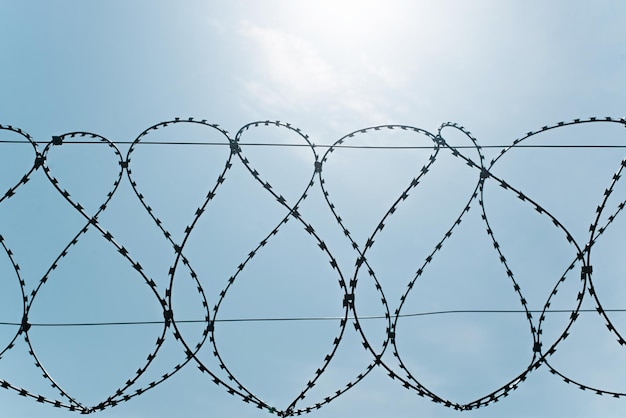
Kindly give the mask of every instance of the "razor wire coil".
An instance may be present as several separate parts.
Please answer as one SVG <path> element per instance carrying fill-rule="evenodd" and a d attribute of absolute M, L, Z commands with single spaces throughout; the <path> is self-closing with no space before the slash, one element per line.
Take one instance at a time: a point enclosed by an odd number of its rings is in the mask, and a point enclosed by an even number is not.
<path fill-rule="evenodd" d="M 585 243 L 579 242 L 560 220 L 528 195 L 498 176 L 494 168 L 502 156 L 513 149 L 528 147 L 569 147 L 561 145 L 527 145 L 524 141 L 541 133 L 584 124 L 607 123 L 626 126 L 626 118 L 591 118 L 548 125 L 528 133 L 505 146 L 483 146 L 466 128 L 454 123 L 443 123 L 435 134 L 410 125 L 383 125 L 360 129 L 344 136 L 331 145 L 317 145 L 301 129 L 280 121 L 262 121 L 249 123 L 240 128 L 234 136 L 218 125 L 203 120 L 178 118 L 156 124 L 146 129 L 132 142 L 113 142 L 99 135 L 87 132 L 73 132 L 53 137 L 48 143 L 39 143 L 21 129 L 0 124 L 0 131 L 12 132 L 22 138 L 16 141 L 4 140 L 0 143 L 29 143 L 34 151 L 33 165 L 0 198 L 0 204 L 10 199 L 35 176 L 43 174 L 52 186 L 83 219 L 83 225 L 61 251 L 33 289 L 28 293 L 19 265 L 9 244 L 0 234 L 0 243 L 18 280 L 22 299 L 22 322 L 1 322 L 20 327 L 5 347 L 0 347 L 0 358 L 14 348 L 19 338 L 27 344 L 29 354 L 45 380 L 58 392 L 58 399 L 44 396 L 0 379 L 0 387 L 42 403 L 83 413 L 92 413 L 129 401 L 166 381 L 180 370 L 192 364 L 204 373 L 219 387 L 242 401 L 284 417 L 306 414 L 322 407 L 356 386 L 375 368 L 380 368 L 405 388 L 446 407 L 467 410 L 484 407 L 508 395 L 522 384 L 531 372 L 544 367 L 567 383 L 600 395 L 623 397 L 626 393 L 593 387 L 568 377 L 550 363 L 550 358 L 570 333 L 583 308 L 583 299 L 589 294 L 598 314 L 621 346 L 626 345 L 626 340 L 607 313 L 621 310 L 604 308 L 594 287 L 591 251 L 598 239 L 623 211 L 626 201 L 622 200 L 603 223 L 600 216 L 607 210 L 607 202 L 623 175 L 626 159 L 622 162 L 605 191 Z M 527 366 L 501 386 L 478 398 L 464 403 L 446 399 L 425 385 L 403 359 L 397 340 L 398 320 L 403 317 L 429 313 L 411 314 L 402 312 L 408 296 L 433 259 L 454 234 L 473 204 L 478 205 L 487 234 L 504 272 L 519 301 L 521 309 L 511 310 L 525 315 L 532 341 L 532 356 Z M 329 318 L 339 322 L 339 326 L 322 363 L 292 402 L 281 408 L 268 404 L 243 383 L 229 367 L 220 350 L 215 323 L 229 320 L 220 317 L 222 304 L 231 287 L 248 265 L 286 223 L 291 221 L 298 224 L 315 244 L 334 272 L 342 298 L 342 316 Z M 46 368 L 29 336 L 32 327 L 55 325 L 29 322 L 29 314 L 41 289 L 60 262 L 89 231 L 97 231 L 126 261 L 149 289 L 162 310 L 163 322 L 143 322 L 163 325 L 152 350 L 134 373 L 111 395 L 96 405 L 85 405 L 62 387 Z M 367 257 L 386 223 L 434 166 L 440 153 L 448 153 L 475 171 L 477 181 L 461 211 L 415 272 L 395 308 L 391 308 L 385 288 Z M 144 140 L 151 133 L 170 125 L 194 124 L 221 136 L 222 142 L 192 143 L 182 142 L 187 145 L 218 145 L 229 147 L 230 151 L 216 179 L 180 239 L 176 240 L 146 200 L 134 175 L 132 157 L 139 144 L 181 144 L 181 142 L 152 142 Z M 241 164 L 258 185 L 268 193 L 285 214 L 240 263 L 219 294 L 215 305 L 211 306 L 200 276 L 185 254 L 187 244 L 201 217 L 210 206 L 234 164 Z M 340 148 L 401 149 L 429 149 L 431 154 L 363 242 L 358 241 L 342 217 L 327 186 L 324 168 L 334 152 Z M 539 311 L 531 309 L 492 227 L 483 192 L 486 184 L 495 184 L 548 220 L 560 233 L 576 255 L 554 285 L 543 308 Z M 163 291 L 122 243 L 99 220 L 125 177 L 142 207 L 171 249 L 175 261 L 167 273 L 167 287 Z M 78 202 L 55 176 L 47 163 L 51 149 L 71 142 L 75 143 L 106 145 L 117 159 L 119 170 L 104 200 L 92 214 Z M 259 172 L 244 152 L 244 146 L 288 146 L 310 148 L 314 161 L 310 177 L 298 198 L 289 200 L 279 193 Z M 371 362 L 344 386 L 313 405 L 303 405 L 308 394 L 328 368 L 343 341 L 347 326 L 352 326 L 359 336 L 363 349 L 371 355 Z M 300 212 L 301 205 L 315 191 L 317 185 L 342 234 L 356 253 L 354 271 L 342 271 L 330 246 Z M 360 314 L 355 303 L 360 276 L 366 274 L 373 283 L 382 305 L 386 337 L 380 346 L 374 345 L 363 326 L 363 321 L 373 317 Z M 180 269 L 188 272 L 198 293 L 205 316 L 200 320 L 177 320 L 172 298 L 176 274 Z M 363 146 L 351 143 L 354 139 L 371 131 L 405 130 L 429 139 L 433 145 L 409 147 Z M 166 339 L 173 337 L 185 353 L 185 359 L 155 380 L 139 385 L 139 381 L 159 355 Z M 271 126 L 288 131 L 299 138 L 301 144 L 245 143 L 246 134 L 260 126 Z M 552 310 L 551 303 L 563 284 L 580 264 L 579 288 L 573 310 Z M 570 313 L 569 320 L 555 340 L 546 342 L 542 333 L 547 314 L 556 311 Z M 202 323 L 204 328 L 200 338 L 191 341 L 184 337 L 179 325 L 186 322 Z M 197 354 L 204 345 L 210 345 L 215 360 L 225 376 L 220 376 Z M 471 145 L 452 146 L 446 141 L 447 131 L 455 131 L 470 140 Z M 498 155 L 488 163 L 483 152 L 484 148 L 500 148 Z M 389 351 L 398 364 L 395 368 L 382 358 Z M 590 147 L 624 148 L 616 145 L 586 145 L 570 147 Z M 123 155 L 117 144 L 130 144 L 127 154 Z M 468 157 L 466 150 L 473 150 L 478 157 Z M 97 325 L 91 323 L 65 325 Z"/>

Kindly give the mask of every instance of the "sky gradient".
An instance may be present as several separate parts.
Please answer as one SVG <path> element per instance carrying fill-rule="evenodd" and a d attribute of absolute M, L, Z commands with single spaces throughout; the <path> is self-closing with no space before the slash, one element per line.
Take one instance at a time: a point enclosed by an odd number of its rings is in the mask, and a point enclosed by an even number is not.
<path fill-rule="evenodd" d="M 397 310 L 411 280 L 472 198 L 481 171 L 432 140 L 442 122 L 452 121 L 466 128 L 481 146 L 489 172 L 529 197 L 560 222 L 562 227 L 489 177 L 458 225 L 417 279 L 400 310 L 402 314 L 451 310 L 518 310 L 523 308 L 480 215 L 485 215 L 530 310 L 542 310 L 558 279 L 574 264 L 550 305 L 552 309 L 574 309 L 582 286 L 575 245 L 566 239 L 564 229 L 584 248 L 599 205 L 604 207 L 597 225 L 609 225 L 593 246 L 594 288 L 604 309 L 623 309 L 622 218 L 618 210 L 626 191 L 618 181 L 605 205 L 602 199 L 625 155 L 620 148 L 512 148 L 490 165 L 503 148 L 530 132 L 577 118 L 626 117 L 626 6 L 618 2 L 409 2 L 283 2 L 108 2 L 40 2 L 0 4 L 0 124 L 17 127 L 30 134 L 47 160 L 13 196 L 0 202 L 0 232 L 19 266 L 27 295 L 39 286 L 28 317 L 31 323 L 163 321 L 160 299 L 169 302 L 177 320 L 204 319 L 203 296 L 216 319 L 344 317 L 342 280 L 358 279 L 354 302 L 359 316 L 379 316 Z M 524 313 L 454 313 L 399 318 L 396 347 L 406 367 L 433 393 L 461 404 L 483 396 L 524 371 L 533 355 L 533 337 Z M 207 340 L 195 357 L 224 381 L 230 381 L 212 353 L 215 348 L 233 375 L 267 403 L 285 409 L 314 376 L 341 331 L 339 320 L 216 322 L 214 343 Z M 377 366 L 353 388 L 309 416 L 416 417 L 622 417 L 625 401 L 584 391 L 551 374 L 544 364 L 499 403 L 462 413 L 420 397 Z M 59 385 L 88 405 L 107 398 L 141 367 L 164 331 L 163 324 L 68 327 L 31 327 L 28 335 L 42 364 Z M 127 402 L 94 414 L 98 417 L 270 416 L 216 385 L 194 359 L 166 381 Z M 570 378 L 609 391 L 624 393 L 625 353 L 597 313 L 582 313 L 549 363 Z M 313 405 L 356 379 L 374 360 L 349 322 L 331 361 L 300 407 Z M 522 145 L 625 145 L 623 123 L 588 123 L 560 127 L 525 138 Z M 62 399 L 34 365 L 22 335 L 0 360 L 0 379 L 52 399 Z M 56 258 L 88 222 L 53 186 L 52 175 L 92 217 L 115 188 L 97 222 L 143 266 L 141 274 L 92 226 L 49 273 Z M 22 322 L 21 290 L 6 251 L 0 251 L 0 322 Z M 33 165 L 32 145 L 0 143 L 0 193 L 13 186 Z M 169 327 L 155 360 L 128 393 L 167 373 L 186 359 L 185 352 Z M 0 389 L 0 410 L 11 418 L 76 415 L 20 396 L 15 390 Z M 327 197 L 361 251 L 373 236 L 367 256 L 389 304 L 386 308 L 366 269 L 355 269 L 356 252 L 330 208 Z M 425 147 L 399 150 L 338 148 L 327 154 L 328 147 L 347 134 L 376 125 L 411 125 L 428 133 L 400 129 L 358 132 L 343 145 Z M 440 135 L 475 164 L 481 160 L 468 135 L 449 126 Z M 541 324 L 544 344 L 555 341 L 568 323 L 568 313 L 553 313 Z M 386 337 L 385 319 L 362 319 L 364 334 L 377 351 Z M 191 347 L 203 339 L 204 323 L 178 324 L 178 331 Z M 189 266 L 177 264 L 170 298 L 165 293 L 176 258 L 172 246 L 183 243 Z M 307 189 L 296 219 L 259 181 L 268 182 L 291 209 Z M 416 177 L 420 181 L 397 206 L 381 231 L 376 226 Z M 63 146 L 46 146 L 53 136 L 86 131 L 102 137 L 65 137 Z M 20 327 L 1 325 L 0 344 L 4 348 Z M 178 123 L 147 129 L 173 118 L 207 120 L 206 124 Z M 382 360 L 398 373 L 402 372 L 389 346 Z M 595 310 L 594 296 L 585 290 L 581 308 Z M 231 155 L 228 136 L 241 142 L 241 155 Z M 216 143 L 221 145 L 149 145 L 144 142 Z M 24 140 L 19 134 L 2 129 L 0 140 Z M 625 326 L 624 313 L 609 313 L 615 327 Z M 241 130 L 248 123 L 267 120 L 282 122 Z M 301 144 L 296 147 L 250 146 L 254 143 Z M 143 274 L 155 281 L 156 295 L 145 283 Z M 265 246 L 255 249 L 280 224 Z M 303 222 L 315 228 L 315 236 L 306 232 Z M 315 162 L 323 162 L 321 173 L 315 173 Z M 161 230 L 144 206 L 161 222 Z M 202 217 L 194 214 L 206 202 Z"/>

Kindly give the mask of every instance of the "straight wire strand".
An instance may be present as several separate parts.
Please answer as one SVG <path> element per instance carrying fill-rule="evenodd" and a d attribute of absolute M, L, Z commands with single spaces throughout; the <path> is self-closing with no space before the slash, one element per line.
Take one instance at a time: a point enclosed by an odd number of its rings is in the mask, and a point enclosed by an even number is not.
<path fill-rule="evenodd" d="M 75 323 L 29 323 L 33 327 L 66 327 L 89 326 L 105 326 L 128 325 L 146 325 L 163 324 L 163 320 L 159 321 L 141 321 L 107 322 Z M 216 323 L 221 322 L 225 323 L 240 322 L 275 322 L 298 321 L 332 321 L 343 320 L 343 317 L 288 317 L 286 318 L 244 318 L 222 319 L 215 320 Z M 527 313 L 523 310 L 446 310 L 442 311 L 434 311 L 397 315 L 400 317 L 411 317 L 430 316 L 450 314 L 492 314 Z M 553 310 L 546 310 L 545 313 L 566 313 L 571 314 L 575 310 L 559 309 Z M 359 316 L 359 320 L 386 319 L 386 316 Z M 177 323 L 205 323 L 205 320 L 176 320 Z M 15 322 L 0 322 L 0 325 L 13 326 L 21 326 L 21 323 Z M 580 309 L 578 313 L 586 313 L 597 312 L 597 309 Z M 626 309 L 604 309 L 604 312 L 626 312 Z M 529 313 L 541 313 L 544 311 L 538 310 L 528 310 Z M 354 320 L 354 317 L 348 317 L 348 320 Z"/>
<path fill-rule="evenodd" d="M 626 148 L 626 145 L 588 144 L 577 145 L 569 144 L 561 145 L 539 144 L 516 144 L 514 148 L 554 148 L 558 149 L 569 148 L 597 148 L 620 149 Z M 317 148 L 332 148 L 359 149 L 432 149 L 434 146 L 379 146 L 338 144 L 334 145 L 328 144 L 314 144 L 313 146 Z M 139 145 L 157 145 L 180 146 L 230 146 L 230 144 L 222 142 L 182 142 L 164 141 L 160 142 L 152 141 L 141 141 Z M 307 144 L 287 143 L 241 143 L 240 141 L 239 146 L 264 147 L 305 147 L 309 148 L 312 146 Z M 484 149 L 505 149 L 511 147 L 511 143 L 507 145 L 495 144 L 493 145 L 480 145 Z M 103 145 L 102 143 L 98 143 L 86 141 L 64 141 L 63 144 L 98 145 Z M 30 142 L 17 140 L 0 140 L 0 144 L 31 144 Z M 449 145 L 450 147 L 458 149 L 472 149 L 476 146 L 470 145 Z M 132 145 L 135 141 L 116 141 L 118 142 L 110 142 L 115 145 Z"/>

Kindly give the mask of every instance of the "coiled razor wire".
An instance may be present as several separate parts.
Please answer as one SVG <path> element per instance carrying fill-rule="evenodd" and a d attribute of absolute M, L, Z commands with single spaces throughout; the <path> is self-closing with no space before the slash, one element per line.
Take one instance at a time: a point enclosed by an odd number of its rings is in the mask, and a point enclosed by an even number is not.
<path fill-rule="evenodd" d="M 577 242 L 561 221 L 527 195 L 497 176 L 493 170 L 500 158 L 535 135 L 567 126 L 598 123 L 626 125 L 625 118 L 592 118 L 559 123 L 529 132 L 505 148 L 490 162 L 486 163 L 482 147 L 470 132 L 455 123 L 443 123 L 435 134 L 409 125 L 384 125 L 357 130 L 336 141 L 320 156 L 308 135 L 287 123 L 263 121 L 246 124 L 233 136 L 218 125 L 202 120 L 178 118 L 157 124 L 145 130 L 131 144 L 125 157 L 114 143 L 99 135 L 87 132 L 73 132 L 54 137 L 42 147 L 29 134 L 15 127 L 0 124 L 0 131 L 13 132 L 32 145 L 34 162 L 23 176 L 0 197 L 0 204 L 10 199 L 35 176 L 43 173 L 55 189 L 84 219 L 84 224 L 56 257 L 30 294 L 10 245 L 0 234 L 0 243 L 14 271 L 21 291 L 22 321 L 17 332 L 5 347 L 0 347 L 0 358 L 15 347 L 18 339 L 23 339 L 33 360 L 45 380 L 59 393 L 57 399 L 42 395 L 0 378 L 0 387 L 42 403 L 82 413 L 91 413 L 129 401 L 164 382 L 192 362 L 217 385 L 242 401 L 284 417 L 304 414 L 320 408 L 356 386 L 369 372 L 378 367 L 384 369 L 391 379 L 399 381 L 405 388 L 446 407 L 462 410 L 484 407 L 507 396 L 521 384 L 532 371 L 544 367 L 567 383 L 600 395 L 626 396 L 626 393 L 597 388 L 571 379 L 552 365 L 549 360 L 569 334 L 587 294 L 592 298 L 596 310 L 621 346 L 626 345 L 626 340 L 609 317 L 593 285 L 591 249 L 624 208 L 626 200 L 622 201 L 602 225 L 601 218 L 606 209 L 608 200 L 622 176 L 626 160 L 622 161 L 605 192 L 590 228 L 588 242 Z M 525 313 L 533 343 L 531 360 L 504 384 L 484 395 L 465 404 L 443 398 L 425 385 L 403 360 L 396 342 L 397 324 L 408 296 L 417 281 L 428 268 L 433 258 L 444 247 L 474 203 L 479 205 L 484 226 L 501 266 Z M 343 315 L 338 329 L 323 360 L 300 393 L 285 407 L 279 408 L 264 401 L 236 377 L 221 354 L 214 322 L 219 318 L 221 305 L 229 290 L 249 263 L 290 219 L 299 223 L 315 243 L 336 274 L 343 301 Z M 154 346 L 138 369 L 112 395 L 96 405 L 85 405 L 57 383 L 38 355 L 38 348 L 31 343 L 29 315 L 39 292 L 59 263 L 89 230 L 95 230 L 105 238 L 141 277 L 162 309 L 163 322 Z M 392 313 L 383 286 L 367 257 L 379 234 L 398 208 L 419 185 L 441 153 L 449 153 L 476 171 L 476 183 L 460 213 L 416 271 Z M 352 140 L 371 131 L 402 130 L 426 137 L 432 144 L 429 158 L 393 203 L 364 242 L 356 242 L 333 201 L 324 173 L 324 166 L 338 148 L 353 145 Z M 132 155 L 137 146 L 149 133 L 171 125 L 191 125 L 213 130 L 231 150 L 222 169 L 197 209 L 181 240 L 177 242 L 147 202 L 133 174 Z M 185 254 L 185 247 L 192 232 L 218 192 L 236 160 L 240 163 L 261 187 L 285 210 L 286 214 L 249 253 L 228 279 L 214 306 L 210 306 L 199 276 Z M 499 186 L 552 223 L 574 249 L 576 256 L 556 282 L 536 321 L 526 299 L 493 229 L 484 200 L 484 186 L 489 183 Z M 145 211 L 171 247 L 175 259 L 167 274 L 167 289 L 161 289 L 133 256 L 99 221 L 117 190 L 125 174 Z M 240 145 L 247 131 L 260 126 L 271 126 L 294 133 L 312 153 L 314 160 L 310 178 L 297 199 L 288 201 L 268 182 L 245 155 Z M 104 143 L 112 151 L 119 164 L 119 170 L 98 210 L 91 214 L 64 188 L 47 164 L 49 151 L 72 137 L 84 143 Z M 313 405 L 305 405 L 306 396 L 327 369 L 342 342 L 350 322 L 362 340 L 363 349 L 371 354 L 371 362 L 344 386 Z M 304 200 L 313 192 L 316 181 L 339 228 L 357 255 L 353 272 L 343 272 L 330 248 L 312 224 L 308 223 L 299 210 Z M 199 339 L 193 341 L 183 337 L 175 317 L 172 298 L 176 272 L 185 269 L 194 282 L 204 313 L 204 329 Z M 384 312 L 386 337 L 379 347 L 372 344 L 362 325 L 363 318 L 356 309 L 355 298 L 361 270 L 366 271 L 380 297 Z M 579 289 L 569 319 L 558 336 L 551 342 L 541 336 L 545 320 L 554 296 L 577 265 L 581 265 Z M 155 380 L 139 385 L 140 379 L 158 356 L 170 332 L 185 352 L 185 359 Z M 221 377 L 197 355 L 205 344 L 211 345 L 213 356 L 226 378 Z M 447 130 L 454 130 L 468 138 L 472 145 L 453 147 L 446 140 Z M 382 357 L 390 349 L 399 370 Z M 468 156 L 475 151 L 476 157 Z"/>

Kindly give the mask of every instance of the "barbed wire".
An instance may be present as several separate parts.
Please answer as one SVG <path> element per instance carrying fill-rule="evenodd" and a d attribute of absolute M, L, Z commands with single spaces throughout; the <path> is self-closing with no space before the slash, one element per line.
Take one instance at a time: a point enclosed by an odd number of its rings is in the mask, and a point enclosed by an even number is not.
<path fill-rule="evenodd" d="M 481 408 L 499 400 L 518 388 L 534 370 L 544 367 L 567 383 L 600 395 L 626 396 L 623 392 L 597 388 L 570 378 L 553 366 L 549 360 L 572 331 L 573 326 L 582 312 L 596 312 L 622 347 L 626 341 L 608 314 L 626 309 L 604 309 L 594 286 L 591 250 L 626 205 L 623 199 L 603 222 L 602 215 L 608 211 L 608 202 L 622 176 L 626 160 L 622 160 L 603 196 L 585 242 L 578 241 L 559 219 L 531 197 L 498 176 L 494 167 L 505 154 L 516 148 L 626 148 L 626 145 L 595 145 L 523 144 L 530 137 L 567 126 L 602 123 L 626 126 L 626 118 L 592 118 L 547 125 L 506 145 L 482 145 L 466 128 L 454 123 L 443 123 L 435 134 L 410 125 L 381 125 L 353 131 L 330 145 L 315 144 L 302 130 L 284 122 L 261 121 L 245 124 L 233 136 L 220 126 L 203 120 L 178 118 L 156 124 L 143 131 L 134 141 L 113 142 L 99 135 L 87 132 L 73 132 L 53 137 L 49 142 L 38 142 L 21 129 L 0 124 L 0 130 L 20 136 L 18 140 L 0 140 L 0 144 L 28 144 L 33 150 L 35 160 L 18 181 L 7 189 L 0 199 L 0 205 L 15 196 L 24 185 L 41 173 L 67 203 L 81 216 L 83 224 L 58 254 L 29 293 L 14 251 L 0 234 L 0 243 L 16 276 L 21 294 L 21 322 L 0 321 L 0 325 L 20 327 L 7 345 L 0 348 L 0 358 L 17 347 L 18 340 L 24 341 L 29 355 L 45 380 L 57 391 L 59 397 L 45 396 L 0 378 L 0 387 L 42 403 L 82 413 L 92 413 L 129 401 L 164 382 L 191 363 L 227 393 L 259 408 L 283 417 L 305 414 L 321 408 L 357 385 L 374 369 L 380 368 L 405 388 L 446 407 L 461 410 Z M 457 313 L 523 313 L 532 341 L 531 357 L 526 367 L 507 379 L 506 383 L 469 402 L 447 399 L 426 386 L 407 364 L 397 343 L 398 323 L 400 318 Z M 290 221 L 299 225 L 329 264 L 340 289 L 343 315 L 330 317 L 242 318 L 222 318 L 222 304 L 233 286 L 255 257 Z M 161 321 L 58 323 L 31 322 L 29 318 L 40 292 L 60 263 L 87 234 L 93 232 L 101 235 L 132 268 L 149 290 L 164 315 Z M 228 365 L 220 347 L 216 323 L 262 321 L 337 321 L 339 325 L 322 362 L 296 397 L 282 408 L 269 404 L 237 377 Z M 475 172 L 476 182 L 460 212 L 420 265 L 402 293 L 395 309 L 391 307 L 385 287 L 368 257 L 385 226 L 444 154 L 454 157 Z M 34 327 L 128 325 L 149 325 L 162 326 L 153 346 L 143 362 L 112 395 L 94 405 L 86 405 L 60 385 L 45 366 L 29 334 Z M 212 308 L 201 277 L 185 253 L 189 238 L 226 179 L 234 164 L 241 164 L 258 185 L 270 195 L 284 214 L 244 258 L 226 282 Z M 405 304 L 415 285 L 441 250 L 446 246 L 473 205 L 478 205 L 487 235 L 503 271 L 522 309 L 504 310 L 473 309 L 404 313 Z M 430 155 L 363 242 L 359 241 L 342 217 L 328 186 L 324 168 L 335 151 L 341 148 L 368 149 L 420 149 L 429 151 Z M 176 239 L 148 203 L 136 179 L 131 157 L 140 144 L 181 145 L 212 145 L 228 147 L 230 151 L 181 238 Z M 564 239 L 575 255 L 554 285 L 542 309 L 532 309 L 494 231 L 484 193 L 486 184 L 495 185 L 548 221 Z M 171 250 L 174 260 L 167 273 L 167 284 L 163 292 L 130 251 L 99 221 L 125 177 L 133 192 Z M 104 199 L 92 214 L 57 179 L 48 163 L 50 150 L 67 144 L 100 144 L 109 148 L 118 164 L 117 173 Z M 310 149 L 314 163 L 310 176 L 298 196 L 287 199 L 263 177 L 243 151 L 249 147 L 302 147 Z M 371 360 L 366 367 L 343 386 L 316 403 L 306 405 L 305 400 L 336 356 L 349 324 L 353 326 Z M 346 272 L 321 235 L 299 210 L 318 185 L 339 230 L 356 254 L 354 271 Z M 189 275 L 197 292 L 204 319 L 175 319 L 173 296 L 177 273 L 183 270 Z M 222 142 L 147 141 L 148 134 L 176 125 L 187 125 L 202 128 L 221 138 Z M 354 139 L 375 131 L 387 132 L 405 131 L 430 141 L 430 146 L 385 146 L 352 144 Z M 146 373 L 160 354 L 166 338 L 171 335 L 180 344 L 186 356 L 167 372 L 150 381 Z M 246 136 L 260 126 L 271 126 L 295 135 L 302 143 L 245 143 Z M 383 315 L 361 315 L 356 304 L 358 287 L 365 280 L 370 281 L 384 311 Z M 573 309 L 552 309 L 553 299 L 571 275 L 576 275 L 579 282 Z M 570 317 L 555 338 L 547 340 L 544 331 L 547 314 L 568 313 Z M 363 325 L 363 320 L 385 320 L 385 339 L 376 346 Z M 200 323 L 204 331 L 194 340 L 183 336 L 179 324 Z M 470 140 L 471 145 L 449 145 L 448 131 Z M 198 355 L 204 345 L 209 345 L 217 370 Z M 487 148 L 500 149 L 499 154 L 488 163 L 482 151 Z M 592 299 L 595 309 L 582 309 L 586 294 Z M 125 156 L 117 145 L 130 145 Z M 139 384 L 142 376 L 150 382 Z M 390 355 L 397 364 L 386 360 Z"/>

